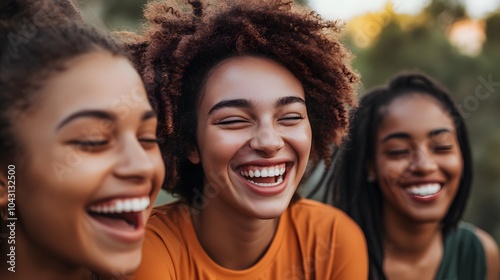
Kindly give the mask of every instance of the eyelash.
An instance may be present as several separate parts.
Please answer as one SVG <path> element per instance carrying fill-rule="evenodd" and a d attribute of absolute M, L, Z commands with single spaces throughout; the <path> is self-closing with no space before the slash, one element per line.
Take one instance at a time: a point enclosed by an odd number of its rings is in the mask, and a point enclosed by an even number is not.
<path fill-rule="evenodd" d="M 399 157 L 409 154 L 409 150 L 391 150 L 393 151 L 389 151 L 386 153 L 390 156 L 395 157 Z"/>
<path fill-rule="evenodd" d="M 454 147 L 451 145 L 442 145 L 438 146 L 434 146 L 433 149 L 435 151 L 448 151 L 452 149 Z"/>
<path fill-rule="evenodd" d="M 387 152 L 388 155 L 394 157 L 400 157 L 406 155 L 410 153 L 409 150 L 393 150 Z M 445 152 L 451 150 L 453 147 L 453 145 L 439 145 L 441 146 L 436 146 L 432 147 L 432 150 L 435 152 Z"/>
<path fill-rule="evenodd" d="M 229 125 L 239 123 L 243 123 L 247 121 L 240 119 L 235 119 L 233 120 L 222 120 L 217 122 L 216 124 L 219 125 Z"/>
<path fill-rule="evenodd" d="M 71 144 L 85 147 L 89 147 L 100 146 L 104 145 L 108 143 L 108 140 L 90 141 L 86 140 L 88 141 L 75 140 L 75 141 L 70 142 Z"/>
<path fill-rule="evenodd" d="M 76 141 L 71 141 L 70 144 L 80 147 L 84 150 L 91 151 L 95 148 L 101 148 L 107 145 L 110 142 L 107 140 L 97 140 L 93 141 L 85 140 L 74 140 Z M 155 145 L 159 143 L 159 139 L 155 138 L 139 138 L 138 141 L 144 144 L 155 144 Z"/>
<path fill-rule="evenodd" d="M 284 121 L 291 120 L 300 120 L 304 119 L 304 116 L 300 115 L 295 116 L 285 117 L 279 120 L 286 120 Z"/>

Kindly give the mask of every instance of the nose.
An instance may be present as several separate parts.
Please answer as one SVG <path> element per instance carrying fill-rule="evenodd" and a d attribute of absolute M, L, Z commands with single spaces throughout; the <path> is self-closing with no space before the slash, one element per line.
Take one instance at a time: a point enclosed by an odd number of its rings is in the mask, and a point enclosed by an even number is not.
<path fill-rule="evenodd" d="M 261 154 L 265 156 L 272 156 L 276 154 L 280 150 L 284 147 L 284 141 L 280 133 L 276 130 L 272 124 L 263 124 L 258 126 L 254 132 L 251 140 L 250 141 L 250 147 L 254 150 L 258 151 Z"/>
<path fill-rule="evenodd" d="M 134 179 L 140 181 L 148 180 L 153 177 L 155 166 L 150 156 L 141 144 L 137 138 L 133 135 L 123 140 L 122 148 L 118 150 L 118 162 L 115 166 L 114 172 L 118 177 L 128 179 Z"/>
<path fill-rule="evenodd" d="M 438 168 L 438 166 L 435 160 L 430 152 L 425 149 L 418 149 L 413 153 L 410 164 L 409 168 L 411 172 L 416 173 L 422 174 L 426 174 L 430 173 L 434 171 Z"/>

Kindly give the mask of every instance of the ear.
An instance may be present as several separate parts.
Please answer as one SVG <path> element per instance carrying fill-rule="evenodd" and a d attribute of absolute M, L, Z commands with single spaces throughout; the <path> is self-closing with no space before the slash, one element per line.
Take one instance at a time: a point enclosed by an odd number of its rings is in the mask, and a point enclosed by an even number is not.
<path fill-rule="evenodd" d="M 199 152 L 197 148 L 196 147 L 192 147 L 188 152 L 187 158 L 191 161 L 191 163 L 195 164 L 199 164 L 201 161 Z"/>

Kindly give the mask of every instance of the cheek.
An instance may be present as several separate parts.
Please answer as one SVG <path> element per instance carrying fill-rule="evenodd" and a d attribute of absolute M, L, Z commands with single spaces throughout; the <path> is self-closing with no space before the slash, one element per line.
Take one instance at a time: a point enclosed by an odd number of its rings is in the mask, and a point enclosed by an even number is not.
<path fill-rule="evenodd" d="M 409 163 L 405 160 L 388 160 L 382 157 L 378 157 L 376 161 L 377 169 L 377 178 L 381 185 L 385 185 L 392 186 L 394 185 L 405 176 L 407 168 Z"/>
<path fill-rule="evenodd" d="M 150 156 L 150 160 L 153 164 L 155 166 L 154 175 L 155 173 L 154 178 L 153 187 L 155 188 L 155 192 L 158 191 L 162 184 L 166 174 L 165 170 L 165 166 L 161 153 L 159 149 L 156 150 L 152 151 L 152 153 Z"/>
<path fill-rule="evenodd" d="M 225 162 L 229 160 L 243 147 L 247 144 L 250 138 L 250 133 L 247 131 L 225 131 L 207 130 L 206 133 L 200 133 L 198 139 L 198 143 L 203 160 L 212 163 L 208 165 L 203 165 L 208 167 L 213 163 L 222 161 Z"/>
<path fill-rule="evenodd" d="M 439 163 L 439 164 L 442 168 L 447 174 L 450 178 L 452 180 L 460 180 L 463 170 L 463 161 L 461 155 L 457 154 L 453 155 L 452 155 L 442 158 Z"/>
<path fill-rule="evenodd" d="M 283 127 L 282 132 L 283 138 L 287 140 L 297 153 L 302 156 L 309 156 L 312 146 L 312 131 L 309 123 L 308 123 L 296 128 L 291 128 Z"/>

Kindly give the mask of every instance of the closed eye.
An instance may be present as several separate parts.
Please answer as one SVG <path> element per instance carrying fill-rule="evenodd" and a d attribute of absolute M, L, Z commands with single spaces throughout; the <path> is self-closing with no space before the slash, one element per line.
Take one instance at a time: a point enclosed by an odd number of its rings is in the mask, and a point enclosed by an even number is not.
<path fill-rule="evenodd" d="M 140 142 L 144 149 L 149 149 L 154 148 L 158 145 L 159 141 L 159 139 L 155 138 L 138 138 L 139 142 Z"/>
<path fill-rule="evenodd" d="M 149 143 L 157 143 L 159 142 L 157 138 L 140 138 L 139 140 L 140 142 Z"/>
<path fill-rule="evenodd" d="M 103 139 L 105 140 L 73 140 L 68 143 L 72 145 L 77 147 L 76 148 L 82 151 L 87 152 L 96 152 L 101 150 L 109 144 L 109 140 Z"/>
<path fill-rule="evenodd" d="M 305 118 L 303 115 L 297 114 L 289 114 L 291 115 L 286 115 L 278 120 L 281 122 L 286 125 L 293 125 L 297 123 Z"/>
<path fill-rule="evenodd" d="M 410 154 L 410 151 L 405 149 L 403 150 L 390 150 L 386 152 L 386 154 L 392 157 L 400 157 L 405 156 Z"/>
<path fill-rule="evenodd" d="M 437 145 L 439 146 L 434 146 L 433 149 L 434 151 L 439 152 L 443 152 L 452 150 L 453 146 L 454 145 Z"/>
<path fill-rule="evenodd" d="M 242 124 L 249 123 L 249 121 L 245 119 L 239 118 L 226 118 L 215 122 L 216 125 L 224 126 L 228 126 Z"/>

